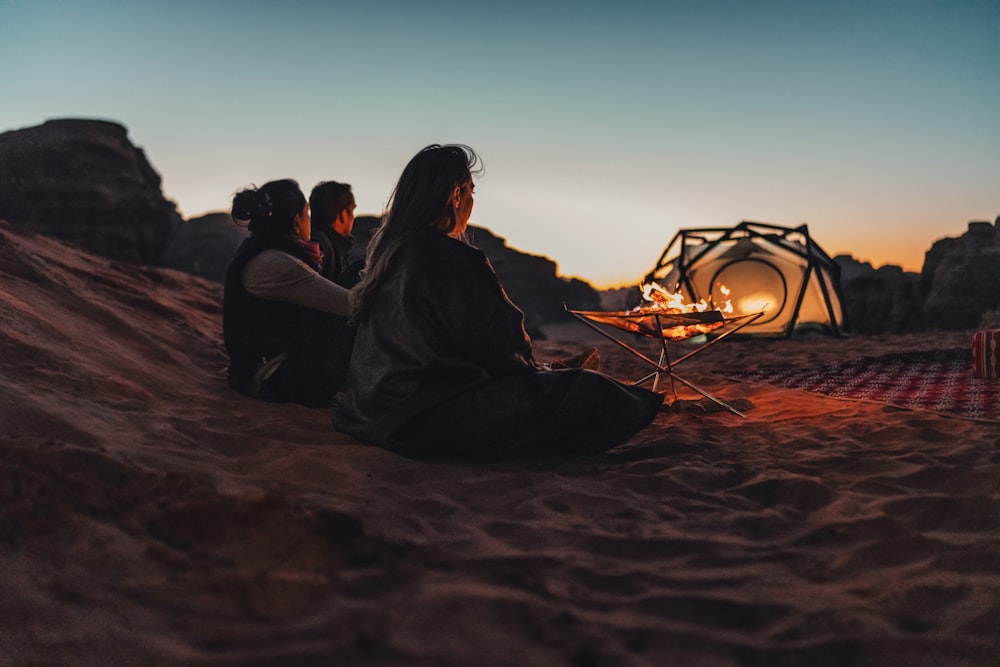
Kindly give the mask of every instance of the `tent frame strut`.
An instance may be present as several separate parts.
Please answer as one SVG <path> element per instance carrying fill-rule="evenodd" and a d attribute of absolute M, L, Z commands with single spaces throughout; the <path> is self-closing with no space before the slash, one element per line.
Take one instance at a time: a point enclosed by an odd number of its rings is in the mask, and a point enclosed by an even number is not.
<path fill-rule="evenodd" d="M 690 272 L 714 250 L 747 239 L 756 247 L 766 249 L 772 246 L 801 260 L 803 264 L 803 276 L 797 290 L 789 295 L 790 316 L 786 324 L 782 324 L 780 333 L 772 329 L 771 335 L 790 337 L 794 332 L 811 285 L 815 282 L 822 300 L 822 305 L 827 315 L 828 323 L 820 323 L 836 336 L 845 336 L 845 313 L 841 305 L 839 315 L 837 306 L 844 302 L 839 282 L 840 268 L 811 237 L 807 225 L 803 223 L 797 227 L 785 227 L 763 222 L 743 221 L 734 227 L 681 228 L 662 252 L 653 270 L 644 277 L 643 284 L 661 280 L 675 274 L 674 284 L 664 285 L 666 289 L 683 293 L 691 302 L 706 298 L 712 293 L 699 294 Z M 752 326 L 744 335 L 755 334 Z"/>

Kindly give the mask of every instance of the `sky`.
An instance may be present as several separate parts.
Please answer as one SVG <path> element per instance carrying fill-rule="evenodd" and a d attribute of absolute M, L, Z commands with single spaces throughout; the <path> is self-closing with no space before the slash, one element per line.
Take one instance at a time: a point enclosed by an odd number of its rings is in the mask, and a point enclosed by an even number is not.
<path fill-rule="evenodd" d="M 101 118 L 120 122 L 161 176 L 163 191 L 186 218 L 228 209 L 237 189 L 279 178 L 296 178 L 307 193 L 318 180 L 336 180 L 352 184 L 360 214 L 380 214 L 404 165 L 418 150 L 431 143 L 465 143 L 477 150 L 486 168 L 477 181 L 472 224 L 488 228 L 515 248 L 555 259 L 561 275 L 580 277 L 600 287 L 634 283 L 649 271 L 679 228 L 728 227 L 747 220 L 793 227 L 804 223 L 825 252 L 918 272 L 934 240 L 964 234 L 968 222 L 1000 217 L 1000 0 L 688 1 L 412 1 L 0 0 L 0 132 L 38 125 L 51 117 Z"/>

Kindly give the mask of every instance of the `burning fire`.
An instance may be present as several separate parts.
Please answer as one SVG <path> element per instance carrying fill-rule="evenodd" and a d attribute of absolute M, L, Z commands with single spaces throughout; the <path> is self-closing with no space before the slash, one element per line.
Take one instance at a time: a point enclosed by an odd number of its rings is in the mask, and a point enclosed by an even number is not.
<path fill-rule="evenodd" d="M 683 294 L 670 292 L 655 282 L 642 285 L 644 303 L 632 310 L 636 312 L 651 310 L 667 313 L 688 313 L 703 312 L 714 310 L 723 313 L 733 313 L 733 306 L 729 298 L 730 290 L 723 285 L 718 286 L 720 292 L 726 299 L 720 308 L 713 303 L 707 302 L 703 299 L 695 303 L 686 303 Z"/>
<path fill-rule="evenodd" d="M 733 313 L 733 307 L 729 297 L 730 290 L 720 284 L 719 291 L 726 299 L 721 308 L 703 299 L 695 303 L 686 303 L 682 293 L 672 293 L 653 281 L 642 286 L 643 298 L 644 302 L 630 312 L 655 315 L 660 314 L 704 314 L 704 321 L 699 323 L 677 324 L 663 328 L 660 335 L 669 340 L 683 340 L 696 335 L 709 333 L 723 326 L 725 322 L 724 313 Z"/>

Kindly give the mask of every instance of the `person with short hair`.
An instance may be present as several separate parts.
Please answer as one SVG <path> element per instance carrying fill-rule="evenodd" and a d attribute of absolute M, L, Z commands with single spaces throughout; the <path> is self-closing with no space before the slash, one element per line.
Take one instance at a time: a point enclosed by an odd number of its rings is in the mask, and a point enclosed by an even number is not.
<path fill-rule="evenodd" d="M 323 263 L 319 271 L 327 279 L 350 288 L 357 282 L 360 263 L 351 263 L 349 255 L 353 243 L 352 234 L 355 217 L 356 202 L 350 184 L 333 181 L 325 181 L 317 184 L 310 193 L 309 201 L 312 219 L 312 239 L 318 243 L 324 255 Z"/>
<path fill-rule="evenodd" d="M 286 179 L 268 182 L 259 188 L 251 187 L 235 193 L 231 215 L 238 225 L 247 227 L 251 234 L 238 247 L 227 268 L 224 286 L 223 328 L 225 348 L 229 357 L 228 380 L 232 388 L 251 397 L 277 402 L 292 402 L 314 407 L 329 406 L 346 373 L 329 341 L 336 323 L 352 314 L 353 298 L 349 290 L 326 279 L 318 273 L 323 257 L 318 245 L 312 241 L 309 205 L 295 180 Z"/>
<path fill-rule="evenodd" d="M 468 146 L 434 144 L 423 149 L 407 163 L 392 194 L 389 207 L 367 248 L 366 268 L 356 293 L 357 334 L 347 383 L 335 414 L 335 428 L 362 440 L 410 457 L 479 460 L 551 454 L 582 454 L 600 452 L 624 442 L 651 422 L 662 406 L 662 396 L 640 387 L 628 386 L 598 372 L 581 368 L 552 370 L 535 362 L 522 312 L 508 298 L 484 253 L 463 240 L 474 203 L 473 173 L 477 173 L 478 157 Z"/>

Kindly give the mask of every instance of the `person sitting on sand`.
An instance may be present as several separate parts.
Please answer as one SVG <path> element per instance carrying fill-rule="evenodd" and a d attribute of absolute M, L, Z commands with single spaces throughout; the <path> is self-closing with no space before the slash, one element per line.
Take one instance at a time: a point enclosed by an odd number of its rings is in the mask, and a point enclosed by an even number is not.
<path fill-rule="evenodd" d="M 317 244 L 311 241 L 310 207 L 295 180 L 288 179 L 269 182 L 257 189 L 251 187 L 237 193 L 233 198 L 232 217 L 236 223 L 249 229 L 251 235 L 241 243 L 230 262 L 225 276 L 223 317 L 224 343 L 229 357 L 228 380 L 231 387 L 249 396 L 275 402 L 292 402 L 314 407 L 329 405 L 346 376 L 344 361 L 329 341 L 339 321 L 352 313 L 352 295 L 349 290 L 326 279 L 317 272 L 322 262 L 322 254 Z"/>
<path fill-rule="evenodd" d="M 356 202 L 350 185 L 334 181 L 325 181 L 317 184 L 310 193 L 309 201 L 312 224 L 312 240 L 318 243 L 323 253 L 323 263 L 318 272 L 327 279 L 347 287 L 351 287 L 358 282 L 361 262 L 350 262 L 349 255 L 353 244 L 352 233 L 355 217 Z"/>
<path fill-rule="evenodd" d="M 462 240 L 473 206 L 473 174 L 480 160 L 470 147 L 458 145 L 432 145 L 423 149 L 407 164 L 393 192 L 388 210 L 368 247 L 365 271 L 356 291 L 358 328 L 347 384 L 333 421 L 338 430 L 413 458 L 495 459 L 499 457 L 601 452 L 623 442 L 650 423 L 662 405 L 662 396 L 639 387 L 626 386 L 594 370 L 578 368 L 552 370 L 535 363 L 522 312 L 509 300 L 484 253 Z"/>

